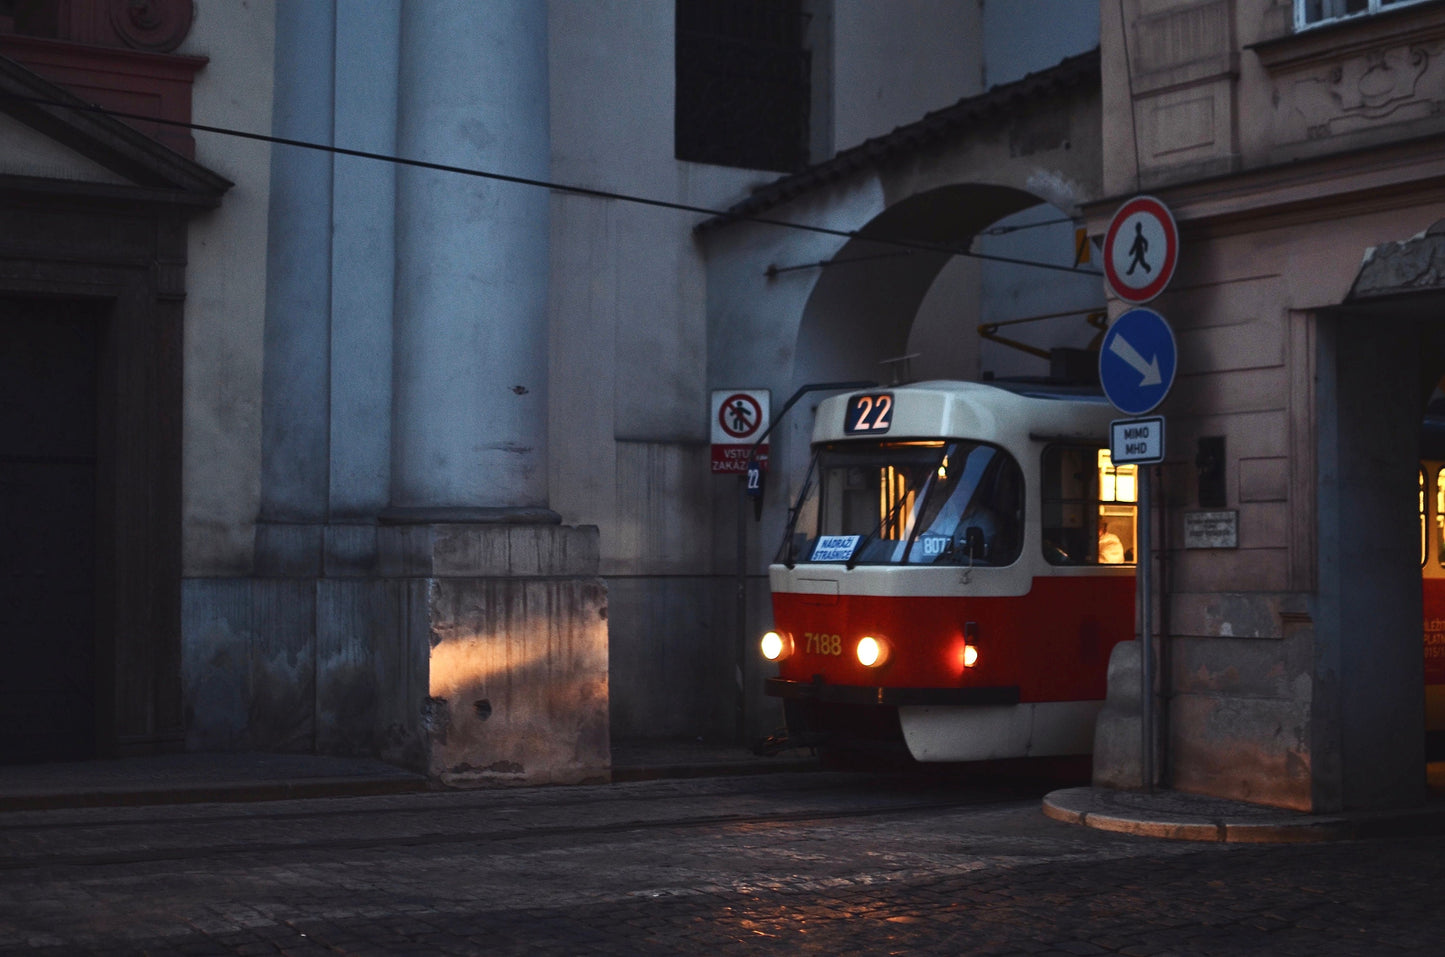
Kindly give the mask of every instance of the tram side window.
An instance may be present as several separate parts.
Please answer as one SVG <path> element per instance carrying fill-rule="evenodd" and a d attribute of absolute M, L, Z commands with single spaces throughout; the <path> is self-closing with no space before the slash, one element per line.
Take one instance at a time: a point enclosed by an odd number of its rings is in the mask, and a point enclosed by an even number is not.
<path fill-rule="evenodd" d="M 1136 545 L 1137 466 L 1127 464 L 1114 466 L 1108 449 L 1099 449 L 1097 455 L 1100 486 L 1099 519 L 1099 562 L 1109 564 L 1135 563 Z"/>
<path fill-rule="evenodd" d="M 1425 567 L 1428 557 L 1428 550 L 1429 536 L 1426 503 L 1426 477 L 1423 468 L 1417 470 L 1418 484 L 1419 543 L 1419 558 L 1421 566 Z M 1437 500 L 1437 515 L 1438 513 L 1438 498 Z"/>
<path fill-rule="evenodd" d="M 1044 556 L 1050 563 L 1068 565 L 1133 563 L 1136 546 L 1137 467 L 1128 465 L 1113 466 L 1106 449 L 1090 446 L 1051 446 L 1045 450 L 1042 461 L 1041 506 Z"/>
<path fill-rule="evenodd" d="M 1436 505 L 1434 519 L 1437 547 L 1437 559 L 1444 568 L 1445 566 L 1445 468 L 1436 470 L 1435 479 L 1435 487 Z"/>

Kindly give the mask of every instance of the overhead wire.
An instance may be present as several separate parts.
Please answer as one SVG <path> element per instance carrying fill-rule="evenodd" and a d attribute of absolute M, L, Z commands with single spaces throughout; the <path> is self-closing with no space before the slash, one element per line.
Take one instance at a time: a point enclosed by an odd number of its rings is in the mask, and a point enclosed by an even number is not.
<path fill-rule="evenodd" d="M 948 244 L 869 234 L 865 231 L 840 229 L 662 199 L 499 172 L 424 160 L 194 122 L 160 118 L 96 105 L 1 93 L 0 98 L 57 108 L 101 114 L 115 118 L 183 128 L 193 131 L 237 138 L 432 171 L 484 179 L 590 198 L 610 200 L 706 216 L 712 218 L 790 229 L 902 248 L 1086 275 L 1102 275 L 1098 271 L 1057 264 L 977 252 Z"/>

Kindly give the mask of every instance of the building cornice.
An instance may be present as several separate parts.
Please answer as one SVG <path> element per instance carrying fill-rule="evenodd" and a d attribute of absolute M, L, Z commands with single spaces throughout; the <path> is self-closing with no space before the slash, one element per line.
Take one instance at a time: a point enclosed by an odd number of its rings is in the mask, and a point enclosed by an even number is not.
<path fill-rule="evenodd" d="M 1400 142 L 1246 170 L 1159 187 L 1150 191 L 1168 205 L 1183 230 L 1219 233 L 1249 231 L 1337 219 L 1344 216 L 1415 206 L 1432 201 L 1445 201 L 1445 132 Z M 1119 205 L 1135 194 L 1131 192 L 1107 197 L 1083 207 L 1093 232 L 1100 231 Z"/>
<path fill-rule="evenodd" d="M 233 185 L 229 180 L 178 153 L 38 75 L 12 59 L 0 55 L 0 111 L 144 189 L 184 195 L 188 205 L 217 206 L 223 193 Z"/>

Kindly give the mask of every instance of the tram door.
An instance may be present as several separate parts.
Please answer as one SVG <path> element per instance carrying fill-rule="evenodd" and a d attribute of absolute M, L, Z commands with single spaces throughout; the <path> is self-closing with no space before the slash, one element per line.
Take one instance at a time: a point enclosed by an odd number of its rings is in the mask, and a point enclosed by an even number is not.
<path fill-rule="evenodd" d="M 95 748 L 96 533 L 99 324 L 63 302 L 0 299 L 0 764 L 93 756 Z"/>

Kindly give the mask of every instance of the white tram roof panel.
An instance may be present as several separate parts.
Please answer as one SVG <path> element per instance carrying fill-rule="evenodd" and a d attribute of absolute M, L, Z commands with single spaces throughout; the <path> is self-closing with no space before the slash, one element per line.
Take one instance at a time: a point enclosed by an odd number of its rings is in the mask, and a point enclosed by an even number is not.
<path fill-rule="evenodd" d="M 987 441 L 1017 448 L 1031 439 L 1043 441 L 1074 438 L 1107 441 L 1109 423 L 1120 415 L 1102 396 L 1048 391 L 1047 387 L 1014 386 L 1007 388 L 985 383 L 938 380 L 892 387 L 862 390 L 830 397 L 819 404 L 812 437 L 813 443 L 856 440 L 889 440 L 951 438 Z M 886 394 L 893 396 L 892 423 L 886 434 L 846 434 L 843 427 L 850 397 Z"/>

